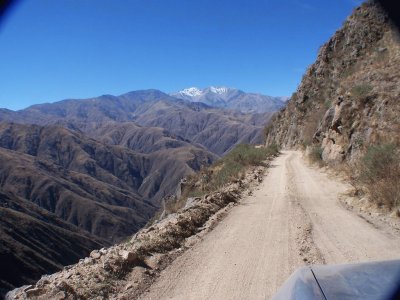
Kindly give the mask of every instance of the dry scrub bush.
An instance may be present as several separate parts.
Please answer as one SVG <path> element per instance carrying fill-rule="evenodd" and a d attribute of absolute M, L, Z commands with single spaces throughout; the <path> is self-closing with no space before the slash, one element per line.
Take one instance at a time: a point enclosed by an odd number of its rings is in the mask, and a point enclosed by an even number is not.
<path fill-rule="evenodd" d="M 217 189 L 225 184 L 241 177 L 241 176 L 248 166 L 259 166 L 264 165 L 264 161 L 270 156 L 276 156 L 279 152 L 279 148 L 277 144 L 272 144 L 267 147 L 256 148 L 252 145 L 244 144 L 239 144 L 232 151 L 223 158 L 214 164 L 211 168 L 218 166 L 221 168 L 213 168 L 218 170 L 211 173 L 210 180 L 210 186 L 211 190 Z"/>
<path fill-rule="evenodd" d="M 272 144 L 267 147 L 256 148 L 255 146 L 246 144 L 238 145 L 224 157 L 209 167 L 203 169 L 196 174 L 189 176 L 185 185 L 183 188 L 182 195 L 179 199 L 173 199 L 170 204 L 167 201 L 167 207 L 172 213 L 185 205 L 187 197 L 200 197 L 206 194 L 217 190 L 225 185 L 244 178 L 244 175 L 248 168 L 252 166 L 260 166 L 265 165 L 266 158 L 278 155 L 280 150 L 278 145 Z"/>
<path fill-rule="evenodd" d="M 380 145 L 370 146 L 361 161 L 361 168 L 360 179 L 365 184 L 368 191 L 371 196 L 371 200 L 380 205 L 384 205 L 391 209 L 400 206 L 400 165 L 399 150 L 392 144 Z"/>
<path fill-rule="evenodd" d="M 318 145 L 314 145 L 309 148 L 308 157 L 311 162 L 320 165 L 318 166 L 323 166 L 324 164 L 322 157 L 322 152 L 323 152 L 322 148 Z"/>
<path fill-rule="evenodd" d="M 202 189 L 208 192 L 216 190 L 226 184 L 233 181 L 241 178 L 248 167 L 253 166 L 259 166 L 264 165 L 264 161 L 269 157 L 279 154 L 279 147 L 275 144 L 265 147 L 255 148 L 253 145 L 243 144 L 238 145 L 224 157 L 216 162 L 211 166 L 203 171 L 203 180 L 206 181 Z"/>
<path fill-rule="evenodd" d="M 371 85 L 365 83 L 354 86 L 351 90 L 351 93 L 355 98 L 360 99 L 365 97 L 369 95 L 373 88 Z"/>

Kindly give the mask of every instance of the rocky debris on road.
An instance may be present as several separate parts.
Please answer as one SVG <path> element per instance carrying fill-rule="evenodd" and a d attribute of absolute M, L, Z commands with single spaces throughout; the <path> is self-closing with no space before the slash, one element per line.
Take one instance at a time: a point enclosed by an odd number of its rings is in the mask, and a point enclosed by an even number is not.
<path fill-rule="evenodd" d="M 301 258 L 306 265 L 317 264 L 325 264 L 324 258 L 315 244 L 312 237 L 312 226 L 308 219 L 303 219 L 307 221 L 297 227 L 296 238 L 296 244 L 298 248 L 298 253 Z"/>
<path fill-rule="evenodd" d="M 220 190 L 201 197 L 191 199 L 190 204 L 176 213 L 170 215 L 150 227 L 141 230 L 133 236 L 129 242 L 116 245 L 107 249 L 93 250 L 88 257 L 81 259 L 77 264 L 64 267 L 63 271 L 50 275 L 43 276 L 36 284 L 22 287 L 7 293 L 6 299 L 96 299 L 133 299 L 145 291 L 159 273 L 163 269 L 187 249 L 195 244 L 206 233 L 211 230 L 226 213 L 229 208 L 239 201 L 245 189 L 251 190 L 262 181 L 265 168 L 257 167 L 250 170 L 243 180 L 239 180 L 226 186 Z"/>

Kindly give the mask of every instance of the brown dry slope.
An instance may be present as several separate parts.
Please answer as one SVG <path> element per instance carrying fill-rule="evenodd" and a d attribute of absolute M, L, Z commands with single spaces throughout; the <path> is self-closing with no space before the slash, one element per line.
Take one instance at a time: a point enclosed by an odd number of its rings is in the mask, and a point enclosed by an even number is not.
<path fill-rule="evenodd" d="M 348 187 L 339 181 L 331 179 L 321 171 L 308 167 L 303 160 L 300 152 L 288 151 L 275 160 L 274 165 L 258 190 L 233 209 L 226 219 L 219 224 L 204 240 L 188 251 L 162 272 L 160 277 L 146 294 L 142 295 L 142 299 L 269 299 L 295 268 L 310 263 L 339 263 L 396 258 L 400 258 L 400 237 L 386 231 L 379 230 L 341 206 L 338 200 L 341 193 L 345 192 Z"/>

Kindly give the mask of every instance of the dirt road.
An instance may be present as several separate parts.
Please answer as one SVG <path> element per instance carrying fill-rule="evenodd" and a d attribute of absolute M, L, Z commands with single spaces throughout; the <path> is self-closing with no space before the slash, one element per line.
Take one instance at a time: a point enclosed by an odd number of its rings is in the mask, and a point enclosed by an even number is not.
<path fill-rule="evenodd" d="M 326 263 L 331 264 L 396 258 L 400 258 L 400 238 L 389 233 L 377 229 L 353 213 L 348 211 L 339 204 L 338 198 L 348 187 L 318 170 L 308 167 L 303 160 L 300 152 L 288 151 L 276 159 L 261 185 L 252 195 L 243 200 L 241 204 L 233 209 L 221 223 L 199 243 L 176 260 L 162 272 L 160 278 L 153 284 L 148 293 L 142 295 L 142 299 L 270 299 L 282 283 L 296 268 L 310 263 L 317 264 Z"/>

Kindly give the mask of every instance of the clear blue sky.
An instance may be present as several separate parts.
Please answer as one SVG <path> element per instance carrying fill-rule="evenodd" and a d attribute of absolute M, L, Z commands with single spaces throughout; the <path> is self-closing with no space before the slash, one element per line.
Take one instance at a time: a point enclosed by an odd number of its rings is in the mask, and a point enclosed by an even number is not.
<path fill-rule="evenodd" d="M 0 107 L 20 109 L 36 103 L 51 102 L 69 98 L 83 98 L 105 94 L 117 95 L 133 90 L 154 88 L 171 93 L 190 86 L 204 87 L 212 85 L 223 85 L 274 96 L 290 96 L 295 90 L 307 66 L 315 60 L 319 48 L 339 28 L 345 19 L 360 2 L 356 0 L 166 0 L 22 0 L 8 14 L 0 25 Z"/>

